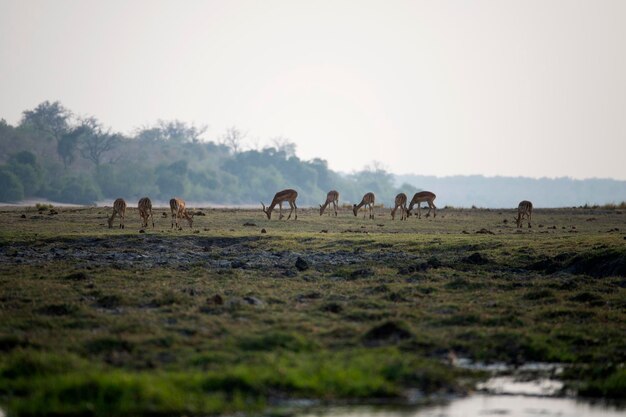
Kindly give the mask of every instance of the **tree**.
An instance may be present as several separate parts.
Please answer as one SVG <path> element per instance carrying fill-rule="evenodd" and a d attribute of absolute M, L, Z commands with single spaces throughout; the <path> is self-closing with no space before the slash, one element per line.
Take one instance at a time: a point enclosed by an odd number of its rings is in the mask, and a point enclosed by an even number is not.
<path fill-rule="evenodd" d="M 242 132 L 242 131 L 233 126 L 228 128 L 224 134 L 223 134 L 218 143 L 227 147 L 231 150 L 233 154 L 237 154 L 241 152 L 243 143 L 248 133 Z"/>
<path fill-rule="evenodd" d="M 287 138 L 280 136 L 272 139 L 272 143 L 274 148 L 279 152 L 283 152 L 286 158 L 290 158 L 296 155 L 296 151 L 297 145 L 291 141 Z"/>
<path fill-rule="evenodd" d="M 20 180 L 23 188 L 23 193 L 25 197 L 30 197 L 37 194 L 42 184 L 42 180 L 43 176 L 41 168 L 37 163 L 36 156 L 31 152 L 27 151 L 23 151 L 12 155 L 9 159 L 7 168 Z"/>
<path fill-rule="evenodd" d="M 57 152 L 61 157 L 63 161 L 66 170 L 70 164 L 75 160 L 75 154 L 79 144 L 80 137 L 85 134 L 89 133 L 89 130 L 83 126 L 79 126 L 64 134 L 63 134 L 57 145 Z"/>
<path fill-rule="evenodd" d="M 176 120 L 170 121 L 158 120 L 155 126 L 145 126 L 139 129 L 136 133 L 136 137 L 141 140 L 156 141 L 169 141 L 181 143 L 189 142 L 196 143 L 201 141 L 201 136 L 206 132 L 207 128 L 205 125 L 199 127 Z"/>
<path fill-rule="evenodd" d="M 109 129 L 105 131 L 99 121 L 93 117 L 88 117 L 81 120 L 81 126 L 84 130 L 80 137 L 80 152 L 83 157 L 91 161 L 97 166 L 101 164 L 103 155 L 112 150 L 119 144 L 122 139 L 121 134 L 112 134 Z"/>
<path fill-rule="evenodd" d="M 72 113 L 67 109 L 58 101 L 52 103 L 45 101 L 38 105 L 35 109 L 24 111 L 20 123 L 20 127 L 30 127 L 45 133 L 48 137 L 48 139 L 53 138 L 58 142 L 62 135 L 69 130 L 69 123 Z"/>
<path fill-rule="evenodd" d="M 7 168 L 3 167 L 0 167 L 0 201 L 5 202 L 13 202 L 22 200 L 24 197 L 24 191 L 23 186 L 18 177 L 14 174 Z"/>

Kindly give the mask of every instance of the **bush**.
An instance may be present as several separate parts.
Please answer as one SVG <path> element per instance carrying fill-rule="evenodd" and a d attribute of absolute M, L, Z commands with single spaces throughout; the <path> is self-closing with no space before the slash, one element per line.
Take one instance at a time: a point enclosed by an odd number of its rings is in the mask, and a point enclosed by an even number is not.
<path fill-rule="evenodd" d="M 87 177 L 71 177 L 65 180 L 60 192 L 59 198 L 62 202 L 80 204 L 94 204 L 100 197 L 100 192 L 96 185 Z"/>
<path fill-rule="evenodd" d="M 19 178 L 9 170 L 6 167 L 0 168 L 0 202 L 16 202 L 24 199 L 24 188 Z"/>

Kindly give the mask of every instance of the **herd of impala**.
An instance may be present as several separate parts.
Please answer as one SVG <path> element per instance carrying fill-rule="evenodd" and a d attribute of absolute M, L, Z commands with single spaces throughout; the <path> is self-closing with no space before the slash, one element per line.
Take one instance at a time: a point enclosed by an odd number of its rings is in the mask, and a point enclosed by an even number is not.
<path fill-rule="evenodd" d="M 436 217 L 435 194 L 428 191 L 422 191 L 414 194 L 407 208 L 407 195 L 400 192 L 395 198 L 394 207 L 391 211 L 391 216 L 395 221 L 395 214 L 400 208 L 401 220 L 405 220 L 412 215 L 413 206 L 417 205 L 417 217 L 421 219 L 421 203 L 426 203 L 428 207 L 427 218 L 433 210 L 433 217 Z M 294 219 L 297 219 L 297 210 L 296 201 L 298 194 L 296 190 L 288 189 L 276 193 L 270 205 L 266 207 L 261 201 L 263 211 L 269 220 L 277 204 L 279 208 L 279 219 L 283 219 L 282 204 L 287 201 L 291 209 L 287 219 L 288 220 L 294 212 Z M 171 227 L 180 228 L 179 219 L 186 219 L 191 229 L 193 222 L 193 213 L 186 210 L 185 201 L 179 198 L 173 198 L 169 201 L 171 212 Z M 364 219 L 369 212 L 369 219 L 374 219 L 375 194 L 369 191 L 363 197 L 360 203 L 353 205 L 352 213 L 356 216 L 360 208 L 364 207 Z M 154 229 L 154 221 L 151 200 L 147 197 L 139 199 L 138 206 L 139 213 L 142 220 L 142 227 L 147 227 L 150 219 Z M 127 204 L 124 199 L 119 198 L 114 201 L 112 214 L 108 220 L 109 229 L 113 227 L 113 222 L 116 216 L 120 217 L 120 228 L 124 228 L 125 213 Z M 527 218 L 529 229 L 531 225 L 531 219 L 533 206 L 530 201 L 524 200 L 519 203 L 517 216 L 515 220 L 518 228 L 522 227 L 523 218 Z M 335 189 L 327 193 L 325 204 L 319 206 L 320 217 L 324 212 L 332 203 L 334 215 L 337 216 L 339 194 Z"/>

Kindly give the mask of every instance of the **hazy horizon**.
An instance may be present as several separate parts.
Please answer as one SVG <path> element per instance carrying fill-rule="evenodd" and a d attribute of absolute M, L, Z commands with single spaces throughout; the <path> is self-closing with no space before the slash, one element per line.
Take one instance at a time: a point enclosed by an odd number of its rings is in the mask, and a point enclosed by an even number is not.
<path fill-rule="evenodd" d="M 87 2 L 68 0 L 53 2 L 0 0 L 0 117 L 15 125 L 23 112 L 46 100 L 58 101 L 77 114 L 96 116 L 104 125 L 125 133 L 163 118 L 210 126 L 204 138 L 215 141 L 231 125 L 248 133 L 248 146 L 270 145 L 273 137 L 286 137 L 297 145 L 297 154 L 304 159 L 323 158 L 334 171 L 351 172 L 377 162 L 390 173 L 439 176 L 471 175 L 543 178 L 607 178 L 626 180 L 626 62 L 626 3 L 619 1 L 555 1 L 551 2 L 477 1 L 472 3 L 411 1 L 384 3 L 349 0 L 339 2 L 239 1 L 133 1 Z"/>

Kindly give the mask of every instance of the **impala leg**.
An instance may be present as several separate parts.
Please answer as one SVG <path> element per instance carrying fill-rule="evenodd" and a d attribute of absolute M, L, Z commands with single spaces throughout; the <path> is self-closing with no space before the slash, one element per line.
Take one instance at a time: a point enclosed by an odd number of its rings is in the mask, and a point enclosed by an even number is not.
<path fill-rule="evenodd" d="M 287 218 L 287 220 L 289 220 L 294 210 L 294 206 L 292 202 L 290 201 L 288 202 L 290 207 L 290 212 Z"/>
<path fill-rule="evenodd" d="M 153 230 L 155 226 L 154 223 L 154 219 L 153 214 L 151 209 L 150 211 L 150 215 L 152 223 L 152 226 Z M 147 223 L 146 226 L 147 228 Z"/>
<path fill-rule="evenodd" d="M 433 216 L 435 219 L 436 215 L 436 209 L 437 209 L 435 205 L 433 204 L 435 203 L 432 203 L 433 211 Z"/>
<path fill-rule="evenodd" d="M 282 203 L 283 202 L 279 203 L 279 220 L 283 218 L 284 217 L 282 213 Z"/>

